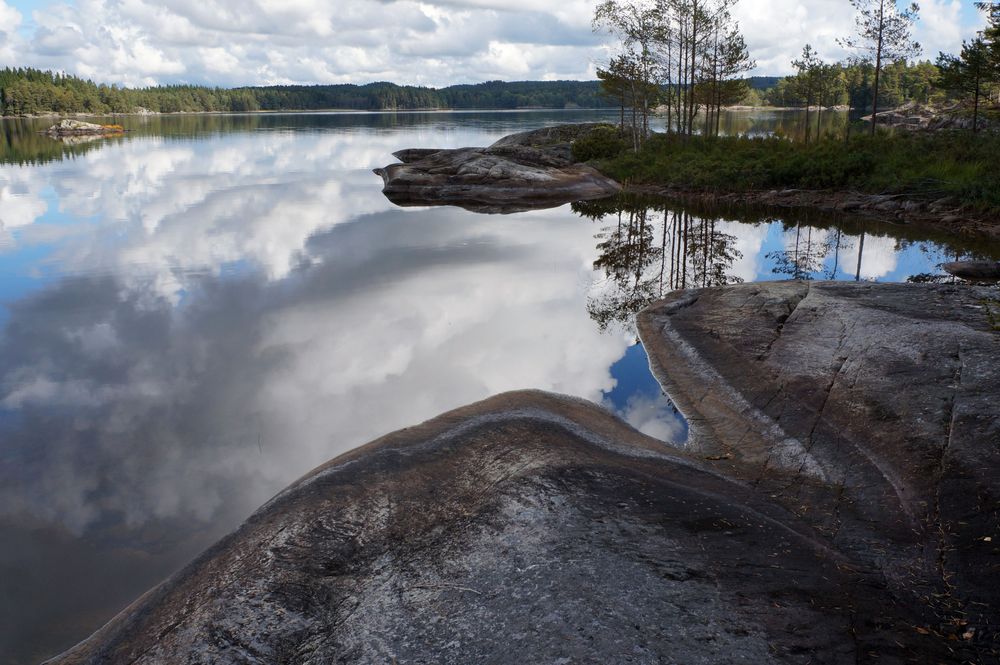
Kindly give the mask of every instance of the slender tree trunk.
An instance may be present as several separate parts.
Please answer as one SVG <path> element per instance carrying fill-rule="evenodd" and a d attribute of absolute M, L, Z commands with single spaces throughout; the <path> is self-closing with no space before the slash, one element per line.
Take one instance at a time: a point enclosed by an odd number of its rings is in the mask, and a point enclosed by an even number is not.
<path fill-rule="evenodd" d="M 679 234 L 679 219 L 678 212 L 674 211 L 672 215 L 671 242 L 671 253 L 670 276 L 669 282 L 671 290 L 676 289 L 676 254 L 679 244 L 678 240 Z"/>
<path fill-rule="evenodd" d="M 670 80 L 672 69 L 672 40 L 667 36 L 667 57 L 665 69 L 667 76 L 667 117 L 666 124 L 667 132 L 672 131 L 672 106 L 673 94 Z"/>
<path fill-rule="evenodd" d="M 716 240 L 715 231 L 715 226 L 716 222 L 713 218 L 709 223 L 709 238 L 710 242 L 709 261 L 709 265 L 714 267 L 715 265 Z M 715 285 L 720 285 L 725 282 L 723 280 L 714 284 Z M 709 285 L 713 285 L 713 284 L 710 280 Z"/>
<path fill-rule="evenodd" d="M 637 114 L 636 103 L 638 99 L 634 81 L 632 82 L 632 105 L 631 132 L 634 152 L 639 152 L 639 145 L 637 131 Z"/>
<path fill-rule="evenodd" d="M 977 73 L 975 81 L 974 103 L 973 124 L 972 130 L 975 134 L 977 131 L 979 105 L 980 91 L 980 77 L 977 67 Z"/>
<path fill-rule="evenodd" d="M 714 67 L 715 89 L 715 120 L 714 135 L 719 136 L 720 123 L 722 106 L 722 72 L 719 64 L 718 47 L 718 28 L 716 28 L 715 51 L 716 58 Z"/>
<path fill-rule="evenodd" d="M 685 210 L 683 213 L 683 238 L 681 258 L 681 288 L 686 288 L 688 246 L 689 226 L 690 216 Z"/>
<path fill-rule="evenodd" d="M 885 0 L 881 0 L 878 18 L 878 36 L 876 50 L 876 60 L 874 74 L 874 86 L 872 104 L 873 107 L 871 128 L 870 132 L 871 136 L 875 135 L 877 124 L 878 98 L 881 61 L 883 43 L 884 21 L 884 10 Z"/>
<path fill-rule="evenodd" d="M 820 92 L 820 99 L 818 100 L 817 107 L 818 105 L 816 124 L 816 141 L 819 142 L 821 138 L 821 124 L 823 105 L 822 92 Z"/>
<path fill-rule="evenodd" d="M 835 246 L 835 254 L 833 267 L 831 273 L 830 279 L 836 279 L 836 276 L 839 264 L 839 253 L 841 241 L 841 230 L 838 226 L 837 231 Z"/>
<path fill-rule="evenodd" d="M 659 275 L 659 287 L 658 296 L 662 298 L 663 292 L 663 286 L 666 257 L 666 244 L 668 221 L 668 213 L 665 207 L 664 209 L 663 226 L 661 245 L 661 267 Z"/>
<path fill-rule="evenodd" d="M 810 111 L 812 91 L 811 86 L 807 90 L 807 94 L 805 114 L 805 143 L 808 144 L 810 139 Z"/>
<path fill-rule="evenodd" d="M 812 226 L 808 226 L 807 235 L 805 257 L 803 262 L 804 266 L 803 272 L 807 274 L 811 272 L 812 262 L 812 251 L 811 242 Z"/>
<path fill-rule="evenodd" d="M 800 279 L 799 247 L 801 223 L 797 223 L 793 264 L 794 265 L 793 274 L 794 279 Z"/>
<path fill-rule="evenodd" d="M 634 277 L 633 292 L 637 294 L 642 274 L 642 268 L 645 264 L 644 257 L 648 249 L 646 245 L 644 232 L 645 228 L 646 213 L 646 209 L 644 208 L 638 212 L 636 219 L 636 224 L 637 248 L 636 259 L 634 263 L 635 270 Z"/>
<path fill-rule="evenodd" d="M 685 24 L 685 31 L 682 40 L 682 68 L 680 81 L 681 81 L 681 94 L 678 101 L 679 105 L 678 112 L 678 133 L 686 135 L 687 108 L 688 106 L 688 58 L 689 36 L 687 33 L 687 27 Z"/>
<path fill-rule="evenodd" d="M 845 143 L 849 143 L 850 137 L 851 119 L 855 92 L 853 88 L 849 86 L 848 91 L 848 105 L 846 122 L 845 133 Z"/>
<path fill-rule="evenodd" d="M 703 219 L 702 222 L 702 241 L 703 245 L 702 260 L 702 286 L 704 287 L 708 286 L 707 280 L 708 276 L 709 248 L 708 231 L 708 225 L 707 221 Z"/>
<path fill-rule="evenodd" d="M 860 237 L 857 266 L 856 269 L 855 281 L 860 281 L 860 274 L 862 263 L 863 250 L 864 248 L 865 233 L 863 230 Z"/>
<path fill-rule="evenodd" d="M 716 29 L 715 47 L 716 53 L 715 72 L 716 88 L 716 107 L 715 130 L 715 136 L 719 136 L 720 121 L 722 106 L 722 90 L 721 86 L 722 82 L 722 72 L 719 64 L 718 43 L 718 26 Z"/>
<path fill-rule="evenodd" d="M 689 98 L 691 93 L 689 85 L 690 46 L 691 48 L 690 31 L 691 27 L 686 18 L 683 18 L 682 49 L 682 62 L 683 72 L 681 82 L 681 97 L 679 98 L 678 119 L 678 132 L 686 136 L 687 132 L 687 125 Z"/>
<path fill-rule="evenodd" d="M 698 4 L 696 0 L 692 6 L 692 23 L 691 46 L 690 83 L 690 107 L 688 125 L 688 135 L 693 134 L 693 128 L 696 105 L 694 97 L 694 91 L 696 76 L 697 38 L 698 30 Z"/>
<path fill-rule="evenodd" d="M 649 54 L 647 46 L 643 43 L 642 80 L 642 127 L 642 133 L 640 139 L 640 146 L 645 140 L 648 135 L 649 95 L 649 89 L 651 76 L 648 64 L 649 58 Z"/>

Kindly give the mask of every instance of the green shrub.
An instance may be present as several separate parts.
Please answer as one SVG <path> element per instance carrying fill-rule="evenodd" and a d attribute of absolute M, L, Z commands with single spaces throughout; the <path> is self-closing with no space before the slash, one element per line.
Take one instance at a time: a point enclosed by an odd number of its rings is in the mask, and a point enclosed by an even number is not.
<path fill-rule="evenodd" d="M 965 132 L 911 133 L 898 132 L 893 135 L 858 135 L 845 142 L 843 138 L 828 137 L 808 145 L 777 138 L 718 137 L 712 138 L 657 135 L 650 139 L 639 154 L 624 152 L 599 160 L 598 168 L 622 182 L 656 184 L 695 190 L 738 191 L 760 189 L 853 189 L 874 193 L 897 193 L 927 200 L 954 196 L 960 203 L 1000 213 L 1000 170 L 993 166 L 1000 151 L 1000 135 L 982 132 L 977 135 Z"/>
<path fill-rule="evenodd" d="M 572 153 L 574 160 L 582 162 L 598 159 L 609 159 L 618 156 L 627 149 L 627 145 L 622 138 L 618 129 L 610 126 L 602 126 L 595 128 L 586 134 L 576 139 L 572 144 Z"/>

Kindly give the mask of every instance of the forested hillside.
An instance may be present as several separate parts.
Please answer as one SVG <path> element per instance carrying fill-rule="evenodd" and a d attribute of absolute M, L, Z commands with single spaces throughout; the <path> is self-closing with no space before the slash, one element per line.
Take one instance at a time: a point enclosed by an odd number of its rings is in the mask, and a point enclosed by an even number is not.
<path fill-rule="evenodd" d="M 761 101 L 767 105 L 783 107 L 806 105 L 808 99 L 809 103 L 825 106 L 847 104 L 864 109 L 869 109 L 871 105 L 873 71 L 870 63 L 862 62 L 838 63 L 817 63 L 813 66 L 805 66 L 796 75 L 777 79 L 773 85 L 760 92 Z M 949 90 L 940 83 L 940 68 L 929 60 L 911 63 L 901 60 L 883 65 L 880 73 L 879 108 L 890 108 L 911 101 L 922 103 L 947 100 L 951 95 Z"/>
<path fill-rule="evenodd" d="M 316 110 L 325 109 L 369 110 L 460 109 L 491 108 L 495 109 L 538 108 L 608 107 L 614 104 L 601 95 L 598 81 L 565 81 L 489 82 L 472 85 L 457 85 L 439 89 L 399 85 L 383 82 L 359 85 L 271 86 L 228 89 L 181 85 L 132 89 L 106 85 L 58 73 L 27 68 L 0 68 L 0 112 L 4 115 L 22 115 L 46 113 L 129 113 L 141 108 L 156 112 Z"/>

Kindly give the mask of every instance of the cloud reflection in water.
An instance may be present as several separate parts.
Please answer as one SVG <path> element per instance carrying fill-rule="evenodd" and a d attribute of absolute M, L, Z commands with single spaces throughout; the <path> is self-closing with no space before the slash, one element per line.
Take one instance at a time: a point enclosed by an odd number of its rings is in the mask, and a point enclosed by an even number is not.
<path fill-rule="evenodd" d="M 609 405 L 640 430 L 667 440 L 684 435 L 647 371 L 628 318 L 650 298 L 680 285 L 659 259 L 675 252 L 652 251 L 684 224 L 700 230 L 721 267 L 710 274 L 693 254 L 687 266 L 705 281 L 773 277 L 765 252 L 787 250 L 789 231 L 779 223 L 748 225 L 722 219 L 712 223 L 652 210 L 640 232 L 615 236 L 611 217 L 582 218 L 568 207 L 493 218 L 453 208 L 398 209 L 386 201 L 370 168 L 388 163 L 391 151 L 412 145 L 484 145 L 504 131 L 460 126 L 444 132 L 434 126 L 396 131 L 362 127 L 332 131 L 269 131 L 211 134 L 195 140 L 142 136 L 38 166 L 0 166 L 0 273 L 12 276 L 5 297 L 0 355 L 0 578 L 8 580 L 0 615 L 0 652 L 45 645 L 42 657 L 90 632 L 119 607 L 230 528 L 281 488 L 322 461 L 388 432 L 502 391 L 530 387 L 572 394 Z M 868 236 L 862 276 L 890 276 L 914 266 L 899 260 L 892 243 Z M 844 233 L 842 261 L 856 262 L 858 244 Z M 648 245 L 632 265 L 635 238 Z M 594 303 L 607 307 L 598 326 Z"/>
<path fill-rule="evenodd" d="M 567 208 L 495 219 L 450 208 L 399 210 L 384 200 L 368 165 L 386 161 L 399 136 L 273 132 L 231 135 L 195 142 L 136 139 L 43 167 L 0 169 L 4 183 L 23 178 L 21 214 L 1 261 L 30 281 L 46 265 L 51 279 L 37 279 L 6 303 L 6 323 L 0 342 L 0 421 L 4 463 L 0 471 L 0 527 L 14 546 L 4 554 L 5 568 L 34 583 L 14 593 L 48 599 L 33 606 L 5 607 L 1 644 L 51 624 L 44 642 L 72 641 L 97 626 L 81 617 L 106 615 L 247 515 L 251 510 L 311 467 L 374 437 L 504 390 L 535 387 L 597 399 L 614 384 L 608 370 L 629 344 L 625 337 L 601 334 L 587 317 L 585 300 L 594 261 L 593 231 Z M 122 570 L 130 578 L 122 593 L 96 597 L 90 580 L 113 581 Z M 53 573 L 80 568 L 69 560 L 90 562 L 80 579 Z"/>

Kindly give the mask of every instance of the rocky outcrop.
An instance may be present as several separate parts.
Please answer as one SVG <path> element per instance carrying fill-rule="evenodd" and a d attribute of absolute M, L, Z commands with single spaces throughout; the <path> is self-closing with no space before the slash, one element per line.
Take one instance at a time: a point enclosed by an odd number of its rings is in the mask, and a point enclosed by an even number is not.
<path fill-rule="evenodd" d="M 997 662 L 998 532 L 1000 343 L 988 313 L 996 291 L 975 287 L 783 282 L 678 292 L 642 313 L 639 328 L 656 373 L 690 420 L 692 438 L 681 451 L 641 434 L 599 407 L 577 399 L 530 391 L 500 395 L 384 437 L 314 470 L 266 504 L 241 527 L 54 663 L 268 662 L 525 663 L 882 663 Z"/>
<path fill-rule="evenodd" d="M 746 483 L 730 480 L 702 463 L 643 436 L 596 406 L 574 399 L 529 392 L 502 395 L 386 437 L 315 470 L 267 504 L 243 526 L 172 579 L 147 594 L 90 639 L 53 663 L 251 662 L 522 663 L 526 662 L 851 663 L 874 651 L 890 662 L 945 652 L 911 627 L 928 621 L 920 612 L 897 608 L 878 577 L 840 554 L 802 520 Z"/>
<path fill-rule="evenodd" d="M 618 129 L 615 125 L 604 123 L 576 123 L 551 126 L 517 133 L 506 136 L 493 143 L 491 148 L 497 148 L 523 146 L 544 149 L 548 152 L 568 161 L 572 160 L 571 149 L 573 142 L 599 128 L 605 128 Z"/>
<path fill-rule="evenodd" d="M 58 137 L 95 136 L 119 134 L 123 133 L 124 129 L 119 125 L 104 125 L 69 119 L 64 119 L 52 126 L 45 132 L 51 136 Z"/>
<path fill-rule="evenodd" d="M 926 607 L 935 618 L 930 624 L 914 624 L 916 631 L 972 646 L 971 662 L 997 662 L 1000 595 L 1000 378 L 1000 341 L 996 321 L 1000 306 L 995 289 L 968 286 L 784 282 L 679 292 L 641 313 L 639 325 L 654 369 L 691 424 L 691 451 L 709 462 L 716 472 L 756 488 L 808 524 L 834 550 L 860 568 L 878 572 L 898 607 Z"/>
<path fill-rule="evenodd" d="M 394 203 L 404 206 L 417 205 L 455 205 L 482 212 L 512 212 L 536 208 L 554 207 L 569 202 L 607 197 L 621 191 L 618 183 L 586 165 L 573 163 L 570 148 L 572 138 L 588 131 L 597 125 L 566 125 L 507 136 L 488 148 L 434 149 L 406 149 L 393 154 L 401 162 L 374 170 L 384 181 L 383 193 Z"/>
<path fill-rule="evenodd" d="M 955 104 L 944 107 L 940 107 L 909 102 L 899 107 L 878 112 L 877 120 L 878 124 L 900 129 L 913 130 L 973 130 L 973 115 L 971 105 L 965 104 Z M 985 104 L 976 120 L 977 129 L 993 129 L 996 125 L 994 118 L 984 113 L 986 108 Z M 869 114 L 862 119 L 870 123 L 872 118 Z"/>

